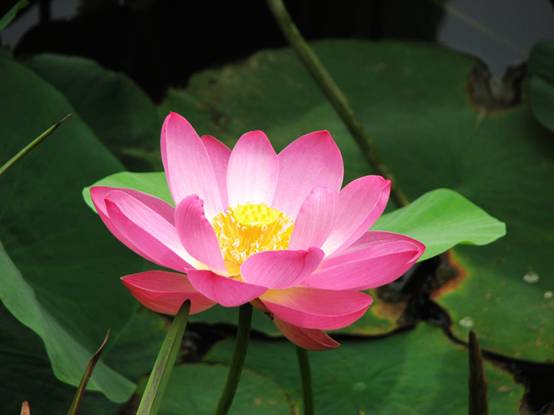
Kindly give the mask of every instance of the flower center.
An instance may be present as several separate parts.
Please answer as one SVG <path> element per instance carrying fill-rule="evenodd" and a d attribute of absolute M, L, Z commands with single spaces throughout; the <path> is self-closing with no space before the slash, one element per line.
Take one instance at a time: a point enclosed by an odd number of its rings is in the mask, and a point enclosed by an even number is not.
<path fill-rule="evenodd" d="M 227 270 L 232 275 L 240 275 L 240 265 L 250 256 L 262 251 L 283 250 L 288 247 L 294 225 L 292 220 L 280 211 L 264 204 L 241 204 L 220 213 L 213 220 L 212 225 L 217 236 Z"/>

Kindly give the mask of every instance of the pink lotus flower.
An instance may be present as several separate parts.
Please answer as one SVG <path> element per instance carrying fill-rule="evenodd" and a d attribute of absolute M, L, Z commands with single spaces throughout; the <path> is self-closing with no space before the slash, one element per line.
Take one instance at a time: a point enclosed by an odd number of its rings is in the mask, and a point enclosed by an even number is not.
<path fill-rule="evenodd" d="M 174 315 L 184 300 L 191 299 L 191 313 L 200 313 L 216 303 L 229 308 L 250 302 L 272 315 L 277 326 L 289 340 L 305 348 L 316 350 L 336 347 L 340 345 L 323 331 L 344 328 L 359 319 L 371 304 L 371 297 L 360 291 L 388 284 L 406 272 L 424 252 L 424 246 L 420 242 L 402 235 L 379 231 L 367 231 L 382 213 L 388 201 L 391 183 L 380 176 L 364 176 L 341 188 L 343 177 L 342 155 L 328 131 L 317 131 L 301 136 L 277 155 L 264 132 L 252 131 L 241 136 L 232 150 L 212 136 L 199 136 L 187 120 L 172 112 L 164 122 L 161 137 L 161 152 L 167 180 L 176 208 L 151 195 L 128 189 L 93 187 L 91 193 L 96 209 L 108 229 L 125 245 L 151 262 L 176 271 L 149 271 L 122 277 L 123 282 L 135 298 L 150 310 Z"/>

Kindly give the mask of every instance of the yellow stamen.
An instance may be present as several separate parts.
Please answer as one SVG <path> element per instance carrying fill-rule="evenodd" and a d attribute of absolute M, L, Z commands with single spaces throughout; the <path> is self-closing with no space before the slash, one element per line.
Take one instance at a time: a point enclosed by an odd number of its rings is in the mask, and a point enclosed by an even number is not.
<path fill-rule="evenodd" d="M 227 270 L 233 276 L 240 274 L 240 266 L 247 258 L 258 252 L 276 250 L 283 250 L 288 247 L 294 225 L 291 219 L 282 212 L 265 204 L 245 204 L 236 206 L 218 214 L 213 220 L 212 225 L 217 236 Z"/>

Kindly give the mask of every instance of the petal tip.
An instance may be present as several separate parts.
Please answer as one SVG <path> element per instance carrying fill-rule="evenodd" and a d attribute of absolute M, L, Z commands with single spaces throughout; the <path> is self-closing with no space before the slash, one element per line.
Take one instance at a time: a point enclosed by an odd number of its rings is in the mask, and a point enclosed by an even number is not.
<path fill-rule="evenodd" d="M 195 194 L 192 194 L 187 196 L 180 201 L 177 206 L 177 209 L 181 208 L 181 209 L 185 206 L 190 206 L 198 209 L 202 211 L 203 213 L 204 209 L 204 201 L 199 196 Z"/>
<path fill-rule="evenodd" d="M 248 131 L 240 136 L 235 147 L 241 142 L 250 142 L 250 144 L 257 142 L 262 142 L 265 147 L 269 147 L 271 148 L 270 152 L 276 154 L 271 143 L 268 136 L 264 131 L 260 130 L 252 130 Z"/>
<path fill-rule="evenodd" d="M 325 130 L 317 130 L 313 132 L 316 134 L 318 134 L 322 136 L 323 137 L 328 137 L 332 139 L 332 136 L 329 130 L 323 129 Z"/>
<path fill-rule="evenodd" d="M 101 208 L 104 202 L 104 196 L 105 196 L 107 192 L 104 187 L 97 186 L 93 186 L 89 188 L 89 193 L 94 206 L 98 212 L 99 208 Z"/>
<path fill-rule="evenodd" d="M 260 138 L 267 137 L 266 133 L 263 131 L 259 129 L 255 130 L 253 130 L 248 132 L 247 134 L 251 134 L 255 135 L 255 136 Z"/>
<path fill-rule="evenodd" d="M 93 203 L 102 202 L 108 194 L 109 192 L 113 190 L 118 190 L 116 189 L 111 187 L 103 186 L 94 186 L 94 185 L 89 188 L 89 192 Z"/>
<path fill-rule="evenodd" d="M 416 262 L 423 254 L 426 250 L 426 245 L 419 241 L 414 239 L 415 240 L 413 240 L 416 247 L 416 252 L 414 255 L 413 262 Z"/>
<path fill-rule="evenodd" d="M 183 118 L 181 115 L 176 112 L 172 111 L 170 111 L 166 117 L 165 119 L 168 120 L 176 117 Z"/>
<path fill-rule="evenodd" d="M 192 129 L 193 129 L 192 125 L 185 117 L 178 113 L 173 111 L 170 111 L 165 118 L 162 127 L 162 133 L 166 132 L 166 129 L 169 124 L 177 123 L 186 124 L 186 126 Z"/>
<path fill-rule="evenodd" d="M 340 344 L 325 332 L 320 330 L 304 329 L 290 324 L 277 318 L 273 318 L 274 323 L 284 336 L 295 345 L 306 350 L 315 351 L 324 351 L 338 348 Z"/>

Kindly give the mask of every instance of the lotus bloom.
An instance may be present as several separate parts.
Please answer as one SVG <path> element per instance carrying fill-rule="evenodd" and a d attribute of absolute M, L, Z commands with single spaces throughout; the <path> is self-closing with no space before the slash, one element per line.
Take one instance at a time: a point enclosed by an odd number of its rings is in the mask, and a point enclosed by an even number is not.
<path fill-rule="evenodd" d="M 300 137 L 277 154 L 266 135 L 260 131 L 250 131 L 241 136 L 232 150 L 212 136 L 199 136 L 186 119 L 172 112 L 164 122 L 161 135 L 161 153 L 166 177 L 175 207 L 155 197 L 135 190 L 93 186 L 91 193 L 96 209 L 106 226 L 126 246 L 153 263 L 176 272 L 154 270 L 122 277 L 124 284 L 138 301 L 153 311 L 173 315 L 187 298 L 191 300 L 191 313 L 199 313 L 217 304 L 226 307 L 238 306 L 249 302 L 270 314 L 277 326 L 289 340 L 307 349 L 318 350 L 339 346 L 324 332 L 349 326 L 364 314 L 372 302 L 371 296 L 361 291 L 388 284 L 406 272 L 423 253 L 424 247 L 420 242 L 399 234 L 368 230 L 381 215 L 388 201 L 391 182 L 379 176 L 370 175 L 354 180 L 343 188 L 343 159 L 337 146 L 328 131 L 316 131 Z"/>

